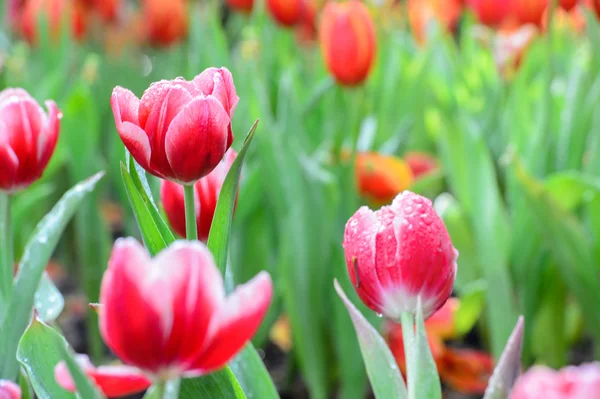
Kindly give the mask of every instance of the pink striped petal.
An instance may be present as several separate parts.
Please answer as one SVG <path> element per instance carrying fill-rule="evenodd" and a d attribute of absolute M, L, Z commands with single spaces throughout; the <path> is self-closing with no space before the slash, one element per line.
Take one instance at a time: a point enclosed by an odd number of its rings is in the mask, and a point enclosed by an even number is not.
<path fill-rule="evenodd" d="M 22 396 L 21 390 L 19 386 L 13 382 L 8 380 L 0 380 L 0 399 L 21 399 L 21 394 Z"/>

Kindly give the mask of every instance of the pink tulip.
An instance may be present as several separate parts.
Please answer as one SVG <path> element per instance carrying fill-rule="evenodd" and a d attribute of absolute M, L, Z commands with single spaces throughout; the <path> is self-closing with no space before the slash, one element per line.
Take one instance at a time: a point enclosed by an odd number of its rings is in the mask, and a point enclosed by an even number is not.
<path fill-rule="evenodd" d="M 226 154 L 224 158 L 214 170 L 209 174 L 195 183 L 195 204 L 197 224 L 198 238 L 203 241 L 207 241 L 222 185 L 237 155 L 237 153 L 231 148 Z M 161 185 L 161 200 L 170 224 L 174 231 L 182 237 L 186 237 L 185 211 L 184 198 L 184 191 L 182 186 L 164 179 Z"/>
<path fill-rule="evenodd" d="M 48 109 L 47 115 L 39 104 L 24 89 L 16 88 L 9 88 L 0 92 L 0 190 L 13 192 L 26 187 L 41 177 L 54 151 L 59 134 L 61 114 L 55 102 L 50 100 L 45 103 Z"/>
<path fill-rule="evenodd" d="M 219 163 L 230 146 L 233 140 L 231 121 L 238 99 L 231 73 L 225 68 L 208 68 L 189 82 L 181 78 L 156 82 L 149 87 L 139 100 L 131 91 L 117 86 L 113 91 L 111 102 L 117 130 L 126 147 L 138 163 L 150 173 L 161 178 L 184 184 L 190 184 L 210 173 Z"/>
<path fill-rule="evenodd" d="M 257 330 L 269 306 L 272 295 L 272 283 L 268 273 L 262 272 L 226 297 L 222 278 L 207 247 L 198 241 L 178 241 L 152 259 L 142 246 L 133 239 L 121 239 L 116 242 L 101 286 L 99 320 L 101 333 L 108 346 L 124 363 L 140 368 L 153 377 L 165 380 L 181 375 L 192 376 L 203 375 L 221 368 L 238 353 Z"/>
<path fill-rule="evenodd" d="M 8 380 L 0 380 L 0 399 L 21 399 L 21 390 L 19 386 L 13 382 Z"/>
<path fill-rule="evenodd" d="M 351 217 L 346 226 L 343 244 L 350 278 L 360 298 L 369 308 L 391 319 L 398 321 L 403 312 L 416 312 L 419 298 L 422 304 L 424 317 L 427 318 L 442 306 L 451 294 L 456 272 L 456 261 L 458 253 L 454 248 L 443 222 L 435 212 L 430 200 L 406 190 L 397 196 L 390 206 L 386 206 L 375 212 L 367 207 L 362 207 Z"/>
<path fill-rule="evenodd" d="M 151 384 L 151 380 L 135 367 L 118 365 L 94 367 L 86 355 L 77 355 L 77 361 L 83 370 L 103 393 L 106 397 L 119 397 L 134 394 L 146 390 Z M 58 364 L 55 368 L 55 378 L 59 385 L 70 392 L 77 392 L 76 386 L 64 361 Z"/>
<path fill-rule="evenodd" d="M 577 366 L 570 366 L 557 371 L 544 366 L 536 366 L 527 371 L 524 375 L 519 378 L 509 398 L 512 399 L 600 399 L 600 363 L 596 362 Z"/>

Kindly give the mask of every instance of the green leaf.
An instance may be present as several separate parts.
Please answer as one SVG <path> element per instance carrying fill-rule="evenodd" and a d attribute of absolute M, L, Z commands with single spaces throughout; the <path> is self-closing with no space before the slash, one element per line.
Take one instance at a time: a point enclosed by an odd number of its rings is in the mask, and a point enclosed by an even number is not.
<path fill-rule="evenodd" d="M 35 393 L 39 399 L 75 399 L 76 395 L 67 391 L 58 385 L 55 379 L 54 370 L 56 366 L 63 358 L 63 348 L 65 344 L 64 339 L 54 330 L 40 321 L 34 318 L 34 319 L 20 341 L 18 347 L 17 357 L 22 366 L 28 374 Z"/>
<path fill-rule="evenodd" d="M 44 272 L 38 288 L 34 296 L 34 306 L 40 320 L 47 323 L 56 319 L 62 311 L 64 307 L 64 298 L 58 289 L 50 279 L 48 275 Z"/>
<path fill-rule="evenodd" d="M 57 341 L 63 341 L 58 346 L 72 378 L 76 386 L 78 395 L 86 399 L 103 399 L 104 397 L 102 393 L 98 389 L 94 383 L 92 383 L 75 359 L 73 351 L 69 348 L 67 343 L 62 336 L 53 331 L 53 333 L 57 335 Z"/>
<path fill-rule="evenodd" d="M 524 324 L 522 315 L 518 320 L 516 325 L 507 343 L 495 369 L 489 381 L 485 394 L 484 399 L 507 399 L 513 386 L 521 372 L 521 356 L 523 340 L 523 332 Z"/>
<path fill-rule="evenodd" d="M 596 177 L 577 172 L 569 171 L 554 174 L 550 176 L 543 182 L 546 189 L 552 195 L 554 200 L 566 209 L 572 210 L 579 206 L 587 195 L 596 195 L 600 194 L 600 180 Z"/>
<path fill-rule="evenodd" d="M 402 376 L 399 371 L 398 366 L 391 352 L 383 338 L 380 335 L 363 316 L 347 297 L 337 280 L 334 280 L 334 287 L 345 305 L 354 325 L 371 385 L 376 398 L 380 399 L 407 398 L 406 387 Z"/>
<path fill-rule="evenodd" d="M 252 343 L 248 343 L 245 347 L 228 365 L 245 393 L 252 398 L 270 399 L 271 398 L 279 398 L 276 388 L 262 360 L 255 349 Z"/>
<path fill-rule="evenodd" d="M 127 154 L 127 164 L 129 171 L 131 177 L 154 222 L 167 245 L 175 241 L 175 237 L 166 222 L 161 215 L 156 205 L 147 179 L 145 170 L 134 160 L 130 153 Z"/>
<path fill-rule="evenodd" d="M 460 291 L 460 304 L 454 317 L 457 335 L 461 336 L 471 331 L 473 327 L 480 317 L 484 308 L 486 292 L 486 285 L 484 281 L 478 281 L 470 284 Z"/>
<path fill-rule="evenodd" d="M 215 259 L 217 265 L 224 276 L 227 262 L 228 245 L 238 189 L 239 181 L 244 159 L 254 136 L 259 120 L 256 120 L 245 138 L 242 148 L 238 154 L 229 171 L 221 188 L 211 227 L 207 244 Z"/>
<path fill-rule="evenodd" d="M 22 395 L 21 399 L 34 399 L 34 394 L 30 384 L 29 379 L 26 372 L 22 367 L 19 374 L 18 383 L 18 384 L 21 390 L 21 395 Z"/>
<path fill-rule="evenodd" d="M 153 257 L 168 245 L 160 230 L 154 220 L 151 213 L 143 199 L 126 167 L 121 162 L 121 173 L 129 201 L 132 208 L 143 239 L 144 244 Z"/>
<path fill-rule="evenodd" d="M 222 370 L 203 377 L 182 380 L 180 388 L 179 399 L 217 398 L 238 399 L 246 399 L 246 396 L 230 369 L 226 368 Z M 253 397 L 258 399 L 263 397 Z"/>
<path fill-rule="evenodd" d="M 50 212 L 42 220 L 38 225 L 24 252 L 20 262 L 18 272 L 14 282 L 14 292 L 8 311 L 3 320 L 0 329 L 0 335 L 2 339 L 0 343 L 0 378 L 14 380 L 18 375 L 18 365 L 16 361 L 16 354 L 18 342 L 26 328 L 29 321 L 34 304 L 34 296 L 42 278 L 44 270 L 67 224 L 84 199 L 94 188 L 103 175 L 101 172 L 78 184 L 65 193 L 61 199 Z"/>

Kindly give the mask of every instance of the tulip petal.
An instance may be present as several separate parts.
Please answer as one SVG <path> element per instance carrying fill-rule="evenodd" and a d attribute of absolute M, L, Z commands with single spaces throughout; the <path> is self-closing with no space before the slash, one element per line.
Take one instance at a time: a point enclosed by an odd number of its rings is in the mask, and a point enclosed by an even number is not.
<path fill-rule="evenodd" d="M 193 83 L 205 96 L 212 95 L 219 100 L 232 119 L 236 107 L 239 101 L 239 96 L 237 95 L 231 72 L 226 67 L 218 68 L 211 67 L 213 68 L 208 68 L 194 78 Z"/>
<path fill-rule="evenodd" d="M 111 98 L 111 105 L 117 125 L 124 122 L 130 122 L 136 125 L 139 125 L 139 120 L 138 115 L 139 111 L 140 101 L 130 90 L 118 86 L 114 88 Z"/>
<path fill-rule="evenodd" d="M 162 180 L 160 192 L 161 201 L 171 228 L 181 237 L 186 237 L 185 215 L 184 194 L 183 187 L 179 184 L 166 180 Z M 195 206 L 197 216 L 199 211 L 199 199 L 197 195 L 193 198 L 195 198 L 196 205 Z"/>
<path fill-rule="evenodd" d="M 11 381 L 7 380 L 0 380 L 0 398 L 5 399 L 21 399 L 22 394 L 21 389 L 18 385 Z"/>
<path fill-rule="evenodd" d="M 218 164 L 227 150 L 228 130 L 230 119 L 227 113 L 221 104 L 216 98 L 210 96 L 205 98 L 196 98 L 185 107 L 172 121 L 166 136 L 166 156 L 178 181 L 182 183 L 191 183 L 210 173 Z"/>
<path fill-rule="evenodd" d="M 12 189 L 15 181 L 19 165 L 19 159 L 10 145 L 8 141 L 8 134 L 6 131 L 6 125 L 0 120 L 0 189 L 8 190 Z"/>
<path fill-rule="evenodd" d="M 146 390 L 151 384 L 151 380 L 140 370 L 134 367 L 119 365 L 94 367 L 86 355 L 77 355 L 77 361 L 86 374 L 92 379 L 103 394 L 109 397 L 119 397 L 133 394 Z M 55 369 L 55 378 L 59 385 L 70 392 L 76 392 L 76 386 L 64 361 L 58 364 Z"/>
<path fill-rule="evenodd" d="M 25 90 L 21 88 L 8 88 L 0 91 L 0 107 L 2 107 L 5 103 L 10 102 L 21 100 L 33 100 L 30 94 Z"/>
<path fill-rule="evenodd" d="M 192 369 L 204 374 L 219 369 L 235 356 L 252 337 L 260 325 L 269 307 L 272 296 L 272 282 L 269 274 L 263 271 L 247 283 L 239 287 L 228 297 L 211 322 L 211 329 L 214 329 L 214 337 L 206 349 L 193 364 Z"/>
<path fill-rule="evenodd" d="M 53 153 L 56 146 L 60 129 L 60 120 L 62 116 L 57 104 L 53 101 L 50 100 L 45 103 L 48 110 L 48 119 L 45 127 L 38 139 L 37 157 L 41 169 L 45 168 Z"/>

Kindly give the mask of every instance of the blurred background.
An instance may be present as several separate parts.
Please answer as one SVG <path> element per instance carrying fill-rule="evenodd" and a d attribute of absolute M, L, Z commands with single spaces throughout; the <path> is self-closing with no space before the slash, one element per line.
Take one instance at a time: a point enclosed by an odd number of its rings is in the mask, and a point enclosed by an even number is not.
<path fill-rule="evenodd" d="M 454 298 L 427 323 L 429 340 L 448 398 L 480 398 L 494 363 L 520 314 L 526 316 L 524 366 L 540 363 L 558 367 L 600 357 L 600 177 L 600 50 L 599 1 L 557 0 L 365 0 L 368 16 L 341 18 L 322 12 L 326 0 L 94 0 L 3 0 L 0 33 L 0 88 L 23 87 L 39 100 L 55 99 L 64 114 L 58 147 L 42 180 L 18 196 L 13 209 L 17 258 L 37 222 L 70 186 L 102 169 L 108 175 L 76 216 L 47 270 L 59 291 L 49 309 L 60 315 L 56 321 L 74 348 L 98 360 L 110 357 L 98 334 L 96 317 L 86 304 L 97 301 L 100 282 L 114 238 L 139 235 L 121 179 L 120 163 L 127 159 L 110 110 L 111 89 L 120 84 L 140 96 L 151 82 L 181 76 L 189 80 L 209 66 L 225 66 L 232 71 L 240 100 L 232 122 L 237 150 L 255 119 L 261 119 L 243 171 L 230 249 L 229 279 L 241 284 L 261 270 L 269 270 L 275 281 L 275 298 L 255 342 L 283 398 L 366 398 L 370 391 L 352 323 L 331 285 L 336 277 L 357 305 L 361 305 L 349 282 L 341 244 L 345 223 L 360 205 L 383 206 L 406 188 L 429 197 L 444 220 L 460 255 Z M 399 327 L 362 307 L 363 313 L 383 332 L 403 369 L 403 350 Z M 354 74 L 352 83 L 340 76 L 339 69 L 355 69 L 348 60 L 360 61 L 363 73 Z M 159 204 L 158 179 L 148 177 Z"/>

